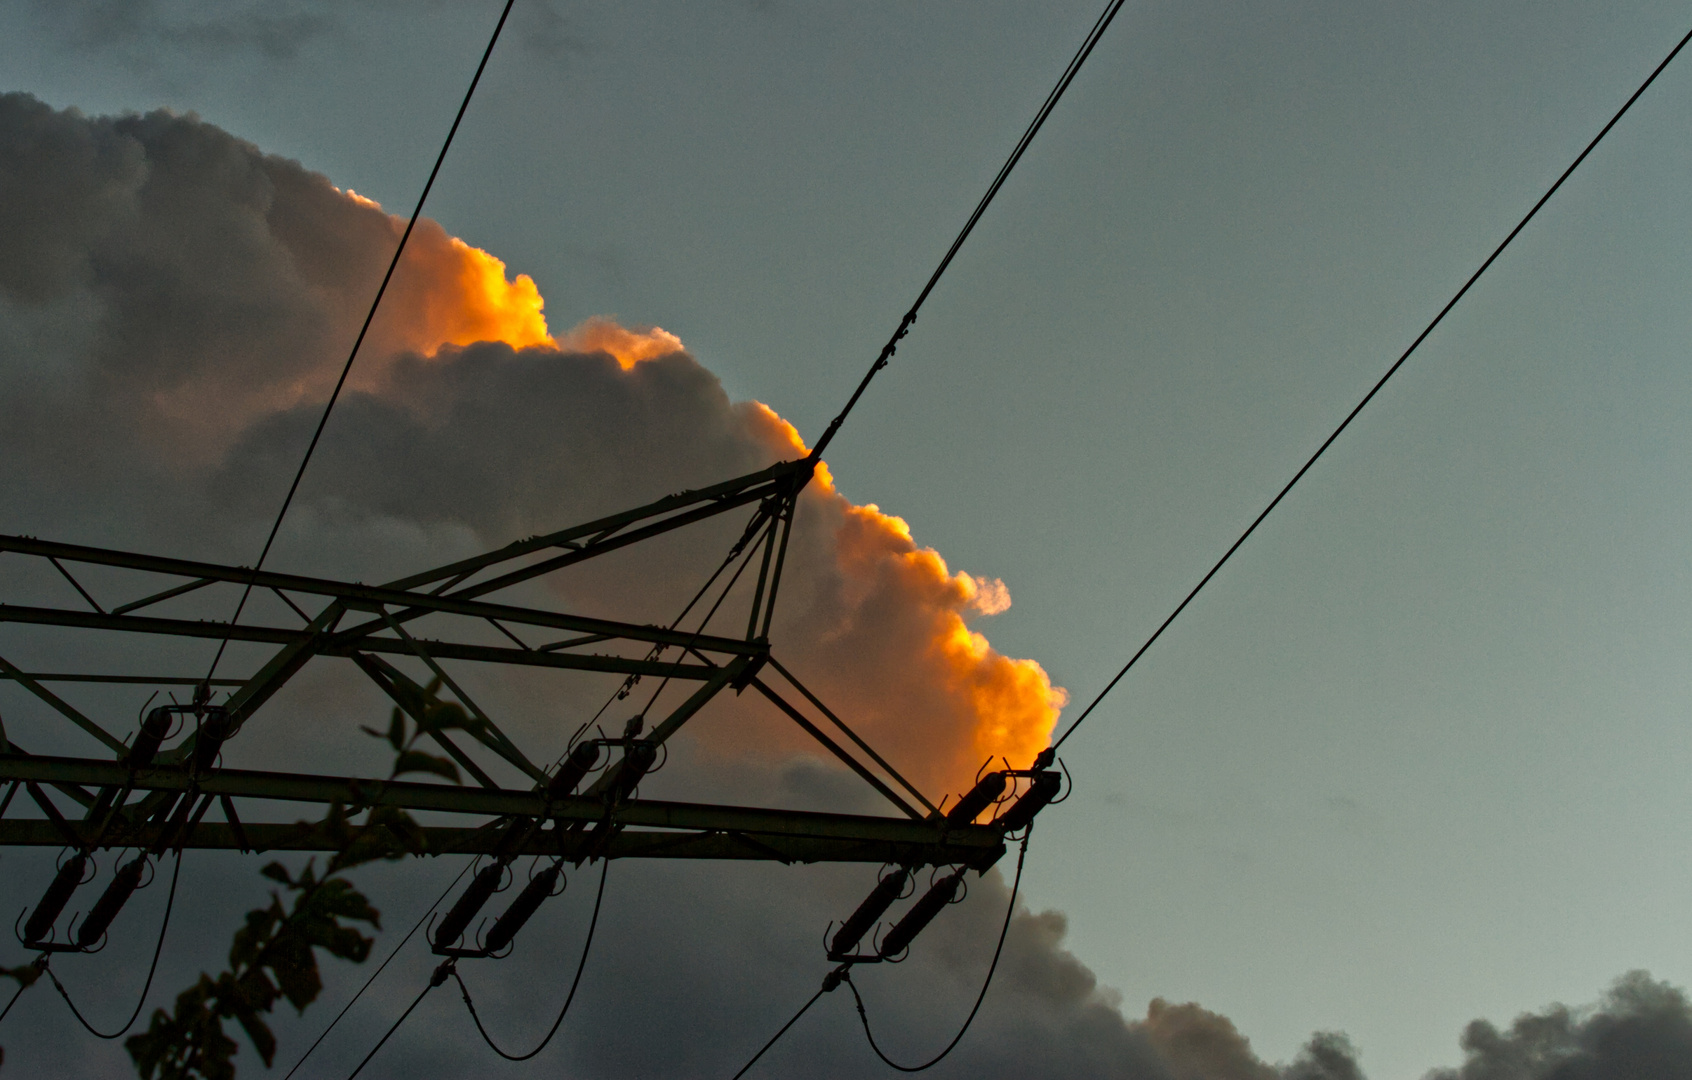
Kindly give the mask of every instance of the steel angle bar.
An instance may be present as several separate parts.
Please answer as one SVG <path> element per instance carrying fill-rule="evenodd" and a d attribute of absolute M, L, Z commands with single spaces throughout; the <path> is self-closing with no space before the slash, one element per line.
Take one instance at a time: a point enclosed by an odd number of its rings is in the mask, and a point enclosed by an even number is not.
<path fill-rule="evenodd" d="M 117 606 L 111 610 L 111 614 L 122 615 L 199 589 L 217 582 L 216 578 L 202 577 L 191 582 L 161 591 L 131 602 Z"/>
<path fill-rule="evenodd" d="M 463 586 L 443 595 L 449 598 L 468 598 L 486 595 L 590 559 L 602 554 L 649 539 L 683 526 L 705 520 L 737 507 L 760 501 L 776 492 L 754 489 L 718 503 L 705 506 L 647 526 L 600 541 L 590 547 L 572 551 L 507 573 L 485 581 Z"/>
<path fill-rule="evenodd" d="M 49 556 L 48 560 L 94 610 L 103 614 L 106 611 L 81 584 L 56 558 Z"/>
<path fill-rule="evenodd" d="M 663 677 L 686 680 L 708 680 L 720 668 L 705 664 L 649 660 L 642 658 L 595 654 L 589 655 L 461 644 L 430 639 L 419 639 L 434 657 L 490 663 Z M 359 651 L 412 656 L 411 650 L 400 640 L 370 637 L 325 651 L 328 655 L 349 656 Z"/>
<path fill-rule="evenodd" d="M 338 635 L 318 634 L 309 629 L 293 629 L 162 618 L 136 615 L 114 616 L 68 610 L 0 604 L 0 621 L 131 632 L 169 636 L 182 636 L 218 640 L 227 635 L 231 640 L 299 647 L 302 651 L 317 642 L 308 654 L 347 657 L 358 651 L 409 654 L 411 649 L 398 639 L 364 635 L 343 641 Z M 654 661 L 631 657 L 508 648 L 421 639 L 434 657 L 441 658 L 698 680 L 710 678 L 715 668 L 708 665 Z M 713 650 L 717 641 L 727 642 L 737 654 L 763 655 L 768 646 L 729 639 L 704 639 L 699 647 Z"/>
<path fill-rule="evenodd" d="M 776 599 L 784 568 L 787 551 L 797 507 L 797 493 L 796 491 L 783 508 L 780 526 L 781 534 L 774 569 L 770 580 L 768 596 L 764 606 L 764 616 L 762 628 L 757 636 L 757 640 L 768 640 L 775 611 Z"/>
<path fill-rule="evenodd" d="M 416 639 L 409 635 L 399 623 L 388 617 L 390 627 L 449 689 L 479 722 L 480 726 L 469 733 L 480 742 L 536 781 L 544 784 L 547 779 L 545 772 L 532 763 Z"/>
<path fill-rule="evenodd" d="M 412 604 L 416 594 L 398 592 L 391 601 L 370 603 L 364 596 L 350 599 L 347 606 L 378 616 L 338 632 L 337 640 L 348 641 L 389 628 L 389 620 L 405 623 L 432 613 L 460 615 L 476 619 L 565 630 L 584 635 L 581 641 L 623 639 L 655 644 L 682 645 L 692 642 L 691 635 L 659 626 L 628 623 L 461 598 L 458 594 L 427 598 L 427 604 Z M 742 654 L 758 651 L 759 645 L 742 640 L 713 635 L 701 635 L 699 640 L 706 651 L 728 654 Z M 553 648 L 566 647 L 561 642 Z"/>
<path fill-rule="evenodd" d="M 137 790 L 176 792 L 198 791 L 206 795 L 360 807 L 377 806 L 493 817 L 524 817 L 595 823 L 605 817 L 604 801 L 587 795 L 550 799 L 535 790 L 493 789 L 365 778 L 226 769 L 211 770 L 192 777 L 183 769 L 156 765 L 132 770 L 119 762 L 64 757 L 0 755 L 0 781 L 78 784 L 94 787 L 131 785 Z M 978 852 L 993 849 L 1003 838 L 988 825 L 957 825 L 928 820 L 636 799 L 620 805 L 613 814 L 616 823 L 625 827 L 748 833 L 767 843 L 770 836 L 813 837 L 932 845 L 939 840 Z"/>
<path fill-rule="evenodd" d="M 230 626 L 226 623 L 153 617 L 129 614 L 121 616 L 56 608 L 46 608 L 22 605 L 0 604 L 0 622 L 63 626 L 82 629 L 110 630 L 202 638 L 221 638 L 227 635 L 232 640 L 278 644 L 292 644 L 304 637 L 305 631 L 243 625 Z"/>
<path fill-rule="evenodd" d="M 859 748 L 934 815 L 941 811 L 907 780 L 865 741 L 848 726 L 813 693 L 772 656 L 768 663 Z"/>
<path fill-rule="evenodd" d="M 396 704 L 404 712 L 462 767 L 486 788 L 495 789 L 500 786 L 457 746 L 444 731 L 426 723 L 426 719 L 421 713 L 430 695 L 402 672 L 378 657 L 354 654 L 352 659 Z"/>
<path fill-rule="evenodd" d="M 128 752 L 125 744 L 46 688 L 38 681 L 0 656 L 0 674 L 19 684 L 119 755 Z"/>
<path fill-rule="evenodd" d="M 760 679 L 753 678 L 751 684 L 803 729 L 874 788 L 896 807 L 913 819 L 922 820 L 925 816 L 900 797 L 889 787 L 812 723 L 790 703 Z"/>
<path fill-rule="evenodd" d="M 715 831 L 626 830 L 602 842 L 602 858 L 698 859 L 798 863 L 840 862 L 874 864 L 967 865 L 983 870 L 1003 855 L 1003 844 L 967 845 L 951 837 L 924 842 L 813 836 L 765 836 L 754 842 L 743 834 Z M 181 830 L 171 845 L 198 850 L 257 851 L 338 851 L 344 838 L 294 823 L 230 823 L 202 821 Z M 520 840 L 511 852 L 502 830 L 425 826 L 421 830 L 428 855 L 468 854 L 561 855 L 569 859 L 585 852 L 588 834 L 537 831 Z M 44 819 L 0 820 L 0 847 L 85 845 L 94 841 L 94 831 L 84 822 L 67 822 L 63 829 Z M 126 838 L 143 847 L 156 846 L 168 827 L 149 823 Z"/>
<path fill-rule="evenodd" d="M 377 612 L 384 606 L 395 610 L 395 617 L 404 623 L 431 611 L 480 619 L 492 618 L 515 624 L 544 626 L 585 634 L 601 634 L 643 642 L 684 645 L 694 642 L 707 651 L 727 654 L 755 652 L 758 646 L 739 639 L 708 635 L 696 636 L 663 628 L 477 600 L 472 596 L 436 596 L 393 588 L 266 571 L 255 574 L 249 569 L 10 536 L 0 536 L 0 551 L 11 550 L 78 561 L 245 585 L 250 579 L 256 587 L 341 599 L 347 608 Z M 33 621 L 116 629 L 141 628 L 143 624 L 101 620 L 148 618 L 99 612 L 74 612 L 63 609 L 0 605 L 14 621 Z M 147 632 L 186 633 L 161 627 L 170 624 L 206 627 L 194 635 L 284 643 L 300 630 L 164 619 L 158 628 Z M 338 632 L 338 638 L 366 635 L 387 625 L 380 617 Z M 74 615 L 85 615 L 96 621 L 70 621 Z"/>
<path fill-rule="evenodd" d="M 273 587 L 269 590 L 276 596 L 300 618 L 303 623 L 310 624 L 313 620 L 281 590 Z"/>
<path fill-rule="evenodd" d="M 482 570 L 535 552 L 561 547 L 580 549 L 579 539 L 610 536 L 631 524 L 705 503 L 716 503 L 720 513 L 751 500 L 737 498 L 750 488 L 780 480 L 791 481 L 796 475 L 814 470 L 814 463 L 802 460 L 782 463 L 705 488 L 676 493 L 637 508 L 547 534 L 514 542 L 492 552 L 462 560 L 390 582 L 389 588 L 411 589 L 455 578 L 461 581 Z M 753 498 L 764 497 L 762 491 Z"/>
<path fill-rule="evenodd" d="M 190 686 L 199 685 L 208 681 L 199 677 L 101 674 L 58 672 L 26 672 L 22 676 L 42 683 L 63 682 L 173 686 Z M 234 687 L 244 685 L 247 680 L 234 678 L 212 678 L 208 683 L 213 686 Z M 0 669 L 0 680 L 14 680 L 14 675 Z"/>

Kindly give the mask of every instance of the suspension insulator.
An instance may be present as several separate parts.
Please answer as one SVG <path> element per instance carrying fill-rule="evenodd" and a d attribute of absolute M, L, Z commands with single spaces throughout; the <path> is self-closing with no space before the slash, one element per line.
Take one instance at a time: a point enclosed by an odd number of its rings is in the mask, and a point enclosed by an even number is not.
<path fill-rule="evenodd" d="M 109 927 L 111 923 L 138 886 L 148 864 L 148 857 L 143 853 L 120 868 L 91 910 L 77 929 L 76 939 L 79 946 L 89 948 L 96 944 Z"/>
<path fill-rule="evenodd" d="M 461 937 L 471 921 L 497 889 L 505 870 L 504 864 L 496 861 L 478 872 L 435 930 L 434 943 L 436 948 L 449 948 Z"/>
<path fill-rule="evenodd" d="M 544 901 L 551 896 L 561 874 L 559 867 L 552 867 L 535 876 L 495 922 L 489 931 L 485 943 L 485 948 L 491 953 L 499 951 L 511 942 L 522 927 Z"/>
<path fill-rule="evenodd" d="M 1035 775 L 1029 789 L 1002 815 L 992 823 L 1006 833 L 1022 829 L 1031 823 L 1035 815 L 1056 797 L 1062 785 L 1061 773 L 1054 771 L 1046 771 Z"/>
<path fill-rule="evenodd" d="M 547 797 L 555 799 L 571 795 L 590 770 L 597 765 L 601 754 L 600 744 L 594 742 L 581 742 L 573 749 L 547 785 Z"/>
<path fill-rule="evenodd" d="M 974 821 L 983 811 L 1003 794 L 1008 782 L 1006 775 L 1002 772 L 993 772 L 983 777 L 945 816 L 950 824 L 968 824 Z"/>
<path fill-rule="evenodd" d="M 152 761 L 172 725 L 172 715 L 168 706 L 160 706 L 150 711 L 143 722 L 127 755 L 127 763 L 133 767 L 145 766 Z"/>
<path fill-rule="evenodd" d="M 897 956 L 905 950 L 915 938 L 957 894 L 962 884 L 964 870 L 959 870 L 942 878 L 924 895 L 888 933 L 879 946 L 878 955 L 884 959 Z"/>
<path fill-rule="evenodd" d="M 855 948 L 868 930 L 903 892 L 910 879 L 910 870 L 902 867 L 881 880 L 875 888 L 836 932 L 830 943 L 830 956 L 844 956 Z"/>
<path fill-rule="evenodd" d="M 78 853 L 61 867 L 34 911 L 26 922 L 24 929 L 25 942 L 31 943 L 45 940 L 72 894 L 81 884 L 89 860 L 86 854 Z"/>
<path fill-rule="evenodd" d="M 626 747 L 621 768 L 616 779 L 617 800 L 620 801 L 629 797 L 657 760 L 657 746 L 647 742 L 634 742 Z"/>
<path fill-rule="evenodd" d="M 227 710 L 221 707 L 211 707 L 200 724 L 194 755 L 196 772 L 205 772 L 213 766 L 223 743 L 231 733 L 232 724 Z"/>

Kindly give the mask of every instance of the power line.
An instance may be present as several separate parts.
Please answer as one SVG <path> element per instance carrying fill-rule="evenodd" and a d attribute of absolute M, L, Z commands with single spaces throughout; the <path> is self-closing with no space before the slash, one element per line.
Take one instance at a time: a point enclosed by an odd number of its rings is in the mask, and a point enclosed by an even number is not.
<path fill-rule="evenodd" d="M 353 1080 L 372 1059 L 388 1040 L 393 1035 L 431 990 L 443 984 L 447 977 L 451 975 L 456 964 L 456 958 L 449 958 L 441 963 L 436 969 L 428 982 L 413 1001 L 348 1076 L 348 1080 Z"/>
<path fill-rule="evenodd" d="M 914 1066 L 903 1065 L 890 1059 L 877 1044 L 870 1027 L 863 1000 L 848 970 L 843 979 L 853 995 L 866 1038 L 871 1048 L 883 1063 L 901 1072 L 913 1073 L 923 1071 L 939 1063 L 955 1049 L 971 1026 L 985 998 L 994 976 L 1015 910 L 1028 843 L 1028 833 L 1025 832 L 1020 848 L 1012 889 L 1004 920 L 987 974 L 972 1008 L 958 1032 L 943 1050 L 924 1063 Z"/>
<path fill-rule="evenodd" d="M 474 864 L 473 860 L 466 864 L 430 906 L 419 917 L 414 925 L 333 1019 L 307 1050 L 296 1062 L 284 1079 L 289 1080 L 312 1054 L 362 995 L 382 973 L 388 965 L 435 910 Z"/>
<path fill-rule="evenodd" d="M 1016 908 L 1027 850 L 1029 833 L 1025 832 L 1020 846 L 1015 874 L 1005 917 L 984 982 L 970 1011 L 956 1035 L 937 1055 L 922 1064 L 914 1066 L 902 1065 L 888 1058 L 876 1042 L 870 1028 L 863 999 L 850 976 L 851 962 L 845 963 L 829 973 L 819 989 L 742 1067 L 731 1080 L 739 1080 L 821 997 L 843 983 L 851 989 L 865 1034 L 871 1048 L 884 1063 L 900 1072 L 920 1072 L 932 1067 L 947 1057 L 959 1044 L 973 1023 L 992 983 Z"/>
<path fill-rule="evenodd" d="M 832 990 L 839 980 L 835 978 L 835 973 L 831 973 L 824 983 L 790 1019 L 770 1038 L 734 1076 L 731 1080 L 740 1080 L 756 1063 L 815 1003 L 826 992 Z"/>
<path fill-rule="evenodd" d="M 33 980 L 29 981 L 25 981 L 20 978 L 18 987 L 7 1004 L 4 1009 L 0 1009 L 0 1021 L 4 1020 L 23 993 L 27 989 L 33 984 Z"/>
<path fill-rule="evenodd" d="M 510 1061 L 525 1061 L 537 1056 L 550 1042 L 558 1031 L 573 1002 L 594 938 L 601 907 L 610 859 L 601 861 L 602 871 L 590 923 L 573 981 L 563 1006 L 547 1034 L 534 1049 L 524 1054 L 516 1055 L 504 1051 L 492 1039 L 483 1025 L 467 987 L 455 968 L 451 974 L 460 987 L 464 1002 L 483 1040 L 501 1057 Z"/>
<path fill-rule="evenodd" d="M 1471 276 L 1464 283 L 1407 348 L 1219 559 L 1052 745 L 1053 751 L 1062 745 L 1218 572 L 1402 366 L 1625 114 L 1692 39 L 1691 30 L 1674 47 Z"/>
<path fill-rule="evenodd" d="M 43 969 L 77 1021 L 91 1034 L 103 1040 L 114 1040 L 126 1034 L 133 1025 L 143 1009 L 154 978 L 172 913 L 183 855 L 180 849 L 176 854 L 167 901 L 157 940 L 146 979 L 136 1006 L 130 1017 L 118 1031 L 108 1034 L 97 1030 L 83 1016 L 64 987 L 49 966 Z"/>
<path fill-rule="evenodd" d="M 1124 0 L 1109 0 L 1056 84 L 1045 100 L 983 196 L 890 338 L 841 411 L 829 424 L 811 452 L 810 459 L 819 460 L 824 450 L 877 373 L 887 364 L 918 315 L 919 310 L 1047 119 L 1122 6 Z"/>
<path fill-rule="evenodd" d="M 377 311 L 419 217 L 513 5 L 516 0 L 506 0 L 503 9 L 386 271 L 284 499 L 228 627 L 232 630 L 239 620 L 294 497 Z M 208 682 L 216 670 L 229 641 L 227 632 L 221 640 L 207 676 Z"/>

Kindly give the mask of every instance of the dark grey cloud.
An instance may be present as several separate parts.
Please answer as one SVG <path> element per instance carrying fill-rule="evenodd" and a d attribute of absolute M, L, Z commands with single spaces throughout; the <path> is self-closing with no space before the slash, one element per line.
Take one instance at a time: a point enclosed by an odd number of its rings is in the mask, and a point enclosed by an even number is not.
<path fill-rule="evenodd" d="M 0 104 L 0 529 L 242 561 L 252 556 L 395 236 L 391 219 L 318 176 L 186 115 L 87 118 L 9 94 Z M 404 322 L 384 329 L 331 426 L 278 556 L 291 567 L 368 578 L 475 551 L 620 505 L 750 469 L 782 455 L 784 434 L 766 409 L 730 400 L 714 377 L 681 351 L 625 368 L 605 352 L 486 343 L 418 349 Z M 645 864 L 612 866 L 603 925 L 574 1016 L 538 1067 L 575 1076 L 726 1077 L 813 991 L 824 970 L 819 938 L 871 885 L 870 868 Z M 997 981 L 970 1035 L 936 1077 L 1076 1076 L 1144 1080 L 1355 1080 L 1358 1054 L 1340 1035 L 1318 1034 L 1289 1066 L 1267 1064 L 1228 1019 L 1196 1005 L 1156 1001 L 1137 1017 L 1066 948 L 1062 913 L 1020 908 L 1013 919 Z M 962 609 L 956 579 L 928 576 L 925 595 L 893 571 L 927 557 L 863 544 L 863 565 L 843 563 L 842 525 L 858 510 L 818 496 L 804 508 L 782 636 L 845 699 L 864 681 L 938 729 L 945 697 L 912 661 L 933 612 Z M 1479 1022 L 1464 1037 L 1468 1062 L 1438 1080 L 1686 1076 L 1688 1011 L 1680 993 L 1631 976 L 1594 1012 L 1553 1011 L 1500 1031 Z M 946 1042 L 973 1002 L 1010 895 L 1001 867 L 933 925 L 903 965 L 859 974 L 879 1040 L 896 1057 L 920 1060 Z M 355 725 L 383 711 L 374 690 L 329 671 L 300 679 L 229 749 L 230 764 L 365 771 L 381 764 Z M 581 942 L 595 872 L 585 868 L 524 934 L 512 959 L 466 966 L 485 1018 L 506 1044 L 524 1048 L 550 1024 Z M 786 741 L 755 755 L 744 735 L 682 743 L 651 794 L 862 807 L 860 790 Z M 251 860 L 191 854 L 153 1003 L 219 964 L 239 915 L 266 895 Z M 36 1075 L 123 1076 L 122 1048 L 87 1039 L 44 985 L 30 992 L 1 1033 L 14 1071 Z M 479 1075 L 495 1067 L 450 988 L 431 995 L 368 1076 Z M 103 1024 L 126 1011 L 141 983 L 163 897 L 157 885 L 127 910 L 107 954 L 61 960 L 58 969 Z M 843 990 L 824 999 L 759 1068 L 767 1076 L 881 1076 Z M 653 618 L 708 556 L 680 544 L 606 566 L 565 587 L 574 604 Z M 331 1038 L 305 1075 L 343 1075 L 418 991 L 431 963 L 415 941 Z M 361 878 L 386 915 L 380 955 L 459 870 L 449 859 L 370 868 Z M 556 739 L 600 686 L 559 694 L 516 680 L 482 687 L 521 737 Z M 277 1017 L 288 1063 L 368 972 L 331 964 L 325 999 L 302 1018 Z M 31 903 L 52 869 L 49 852 L 7 853 L 0 911 Z M 425 257 L 394 309 L 421 320 L 443 285 Z M 30 704 L 6 698 L 7 731 L 21 741 L 57 729 Z M 46 665 L 66 648 L 40 635 L 4 640 Z M 456 248 L 435 226 L 419 233 L 420 252 L 447 258 Z M 881 720 L 882 731 L 914 752 L 930 736 Z M 139 703 L 111 694 L 99 700 L 120 728 Z M 756 718 L 712 717 L 725 730 Z M 1123 912 L 1125 934 L 1146 915 Z M 853 699 L 873 714 L 880 697 Z"/>
<path fill-rule="evenodd" d="M 1461 1044 L 1466 1058 L 1460 1068 L 1431 1071 L 1426 1080 L 1683 1080 L 1692 1076 L 1692 1009 L 1683 990 L 1652 979 L 1647 972 L 1634 971 L 1618 979 L 1596 1006 L 1579 1009 L 1557 1004 L 1541 1012 L 1521 1015 L 1502 1031 L 1489 1020 L 1475 1020 L 1463 1032 Z"/>
<path fill-rule="evenodd" d="M 6 529 L 246 559 L 292 469 L 364 299 L 393 241 L 392 221 L 319 177 L 185 115 L 84 118 L 17 95 L 0 98 L 0 199 L 27 224 L 0 252 L 9 335 L 3 349 Z M 762 465 L 794 449 L 768 409 L 729 400 L 717 380 L 681 351 L 624 367 L 608 353 L 484 344 L 415 351 L 403 325 L 375 348 L 336 416 L 297 508 L 282 563 L 355 577 L 404 570 L 395 561 L 440 559 Z M 820 937 L 874 882 L 872 868 L 618 864 L 580 1009 L 550 1059 L 590 1075 L 692 1076 L 730 1072 L 821 979 Z M 1063 944 L 1062 915 L 1022 911 L 1013 922 L 999 981 L 971 1038 L 942 1075 L 1017 1076 L 1050 1065 L 1077 1076 L 1164 1078 L 1165 1060 Z M 851 510 L 837 495 L 810 499 L 794 551 L 787 642 L 841 679 L 867 681 L 868 665 L 910 669 L 928 614 L 962 606 L 961 585 L 925 570 L 935 595 L 914 593 L 873 543 L 861 547 L 866 574 L 841 565 L 835 533 Z M 929 1055 L 968 1011 L 1010 896 L 996 872 L 935 924 L 906 964 L 861 978 L 880 1036 L 894 1054 Z M 359 771 L 380 768 L 380 756 L 353 725 L 383 711 L 373 692 L 329 668 L 279 697 L 228 750 L 228 763 Z M 651 793 L 863 807 L 863 794 L 787 740 L 761 756 L 704 738 L 681 744 Z M 591 873 L 584 871 L 510 962 L 468 970 L 492 1026 L 515 1043 L 544 1028 L 579 940 Z M 240 912 L 265 896 L 251 862 L 191 855 L 156 1002 L 203 970 L 216 970 Z M 606 567 L 567 586 L 573 603 L 660 618 L 671 585 L 696 576 L 709 557 L 680 544 Z M 59 1002 L 35 989 L 4 1034 L 18 1070 L 77 1062 L 81 1075 L 121 1074 L 122 1049 L 81 1038 Z M 434 997 L 384 1057 L 375 1075 L 473 1073 L 488 1062 L 451 993 Z M 62 959 L 62 972 L 104 1022 L 137 987 L 163 893 L 156 886 L 128 912 L 109 956 Z M 775 1071 L 853 1077 L 877 1072 L 842 994 L 835 994 L 769 1061 Z M 327 1046 L 322 1069 L 331 1074 L 357 1058 L 416 986 L 428 960 L 414 948 Z M 368 887 L 396 930 L 457 870 L 443 861 L 371 869 Z M 510 723 L 519 739 L 567 735 L 559 720 L 602 686 L 546 697 L 516 681 L 477 687 L 491 708 L 540 704 Z M 396 311 L 427 316 L 460 285 L 450 273 L 430 278 L 430 250 L 459 269 L 480 266 L 441 235 L 425 244 L 412 300 L 396 294 Z M 27 905 L 51 869 L 47 852 L 8 854 L 0 901 Z M 297 1023 L 278 1019 L 287 1057 L 364 972 L 337 966 L 325 1004 Z M 7 698 L 8 733 L 41 750 L 56 726 L 25 700 Z M 44 664 L 70 648 L 38 635 L 4 645 Z M 138 703 L 108 695 L 104 714 L 123 730 Z M 858 637 L 888 640 L 879 654 L 852 645 Z M 874 538 L 881 518 L 858 515 Z"/>
<path fill-rule="evenodd" d="M 38 26 L 62 48 L 108 57 L 138 72 L 160 72 L 166 59 L 195 61 L 260 59 L 272 63 L 291 63 L 304 50 L 323 41 L 355 33 L 348 24 L 358 9 L 325 0 L 286 0 L 280 3 L 226 2 L 219 0 L 35 0 L 33 5 Z M 525 0 L 514 9 L 509 28 L 527 53 L 559 65 L 591 49 L 584 30 L 552 0 Z M 446 0 L 369 0 L 363 7 L 397 8 L 411 18 L 426 18 L 447 6 Z"/>
<path fill-rule="evenodd" d="M 257 4 L 204 2 L 200 0 L 38 0 L 35 6 L 41 23 L 68 48 L 113 54 L 142 70 L 155 66 L 160 50 L 189 55 L 251 53 L 273 60 L 291 60 L 305 45 L 337 28 L 334 5 L 314 3 Z"/>

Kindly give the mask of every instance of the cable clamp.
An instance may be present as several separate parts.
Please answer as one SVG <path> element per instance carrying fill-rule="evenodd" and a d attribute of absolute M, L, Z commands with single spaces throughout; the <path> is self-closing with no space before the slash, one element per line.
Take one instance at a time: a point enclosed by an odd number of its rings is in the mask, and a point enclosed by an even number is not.
<path fill-rule="evenodd" d="M 822 983 L 821 992 L 826 993 L 837 989 L 841 982 L 848 980 L 851 962 L 847 961 L 828 973 Z"/>

